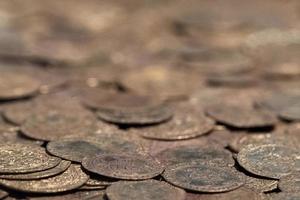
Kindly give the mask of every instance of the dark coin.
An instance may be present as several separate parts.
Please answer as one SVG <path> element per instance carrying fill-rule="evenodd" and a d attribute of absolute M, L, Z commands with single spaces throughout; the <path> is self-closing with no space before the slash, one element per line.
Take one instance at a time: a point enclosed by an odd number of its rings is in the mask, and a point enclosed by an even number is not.
<path fill-rule="evenodd" d="M 106 194 L 109 200 L 153 200 L 157 199 L 162 200 L 185 200 L 185 191 L 181 189 L 172 186 L 164 182 L 155 180 L 146 180 L 144 181 L 129 181 L 131 182 L 123 181 L 117 182 L 108 187 L 106 191 Z"/>
<path fill-rule="evenodd" d="M 156 176 L 162 173 L 163 169 L 164 169 L 159 162 L 152 158 L 146 155 L 140 154 L 141 155 L 135 154 L 131 155 L 113 154 L 109 154 L 107 155 L 98 155 L 84 158 L 82 162 L 83 167 L 87 170 L 94 173 L 104 176 L 121 179 L 134 180 L 148 179 Z"/>
<path fill-rule="evenodd" d="M 66 171 L 61 174 L 52 177 L 36 180 L 12 180 L 0 179 L 0 185 L 14 190 L 32 193 L 56 193 L 60 192 L 69 191 L 78 188 L 83 185 L 87 181 L 89 177 L 82 171 L 80 166 L 78 165 L 71 165 Z"/>
<path fill-rule="evenodd" d="M 263 145 L 249 145 L 243 148 L 238 154 L 237 158 L 238 162 L 243 168 L 252 173 L 261 176 L 271 178 L 278 179 L 288 174 L 290 174 L 295 167 L 296 154 L 296 150 L 288 147 L 274 144 L 267 144 Z"/>
<path fill-rule="evenodd" d="M 188 163 L 183 163 L 170 166 L 165 169 L 163 176 L 166 180 L 168 182 L 176 186 L 189 190 L 201 192 L 208 192 L 210 193 L 231 191 L 240 187 L 245 183 L 241 175 L 234 168 L 228 167 L 224 167 L 217 166 L 210 164 L 198 162 L 190 162 Z"/>
<path fill-rule="evenodd" d="M 207 163 L 211 163 L 222 166 L 234 166 L 235 162 L 233 158 L 231 153 L 228 151 L 219 147 L 215 147 L 211 146 L 204 147 L 196 145 L 190 145 L 186 146 L 179 146 L 174 148 L 170 148 L 163 151 L 156 155 L 157 158 L 164 164 L 169 166 L 170 165 L 182 163 L 186 163 L 194 161 Z"/>
<path fill-rule="evenodd" d="M 0 199 L 3 199 L 9 195 L 8 192 L 5 191 L 0 189 Z"/>
<path fill-rule="evenodd" d="M 214 122 L 206 117 L 205 116 L 202 110 L 198 109 L 195 107 L 185 105 L 187 106 L 178 106 L 172 119 L 165 123 L 154 126 L 145 127 L 145 128 L 136 129 L 136 132 L 146 138 L 162 140 L 176 140 L 187 139 L 199 136 L 207 133 L 212 130 L 214 126 Z"/>
<path fill-rule="evenodd" d="M 58 194 L 49 196 L 42 195 L 31 197 L 26 197 L 30 200 L 64 200 L 68 199 L 77 200 L 95 200 L 104 200 L 105 191 L 103 190 L 85 191 L 87 190 L 83 191 L 79 190 L 81 191 L 75 191 L 62 194 Z"/>
<path fill-rule="evenodd" d="M 300 193 L 300 177 L 299 172 L 295 172 L 293 173 L 288 175 L 281 178 L 278 185 L 279 189 L 284 192 L 291 193 Z"/>
<path fill-rule="evenodd" d="M 43 171 L 29 173 L 17 174 L 1 174 L 0 177 L 1 179 L 18 180 L 32 180 L 45 178 L 57 175 L 66 171 L 71 164 L 71 162 L 62 160 L 58 165 L 53 168 L 48 169 Z"/>
<path fill-rule="evenodd" d="M 230 105 L 226 105 L 216 104 L 218 105 L 211 106 L 207 109 L 207 113 L 217 121 L 223 124 L 238 128 L 251 128 L 262 127 L 273 126 L 277 121 L 275 116 L 271 113 L 267 111 L 250 108 L 244 106 Z"/>
<path fill-rule="evenodd" d="M 41 171 L 49 169 L 54 167 L 58 165 L 62 160 L 59 158 L 48 155 L 43 148 L 36 145 L 32 145 L 19 143 L 8 143 L 0 145 L 0 173 L 25 173 Z"/>

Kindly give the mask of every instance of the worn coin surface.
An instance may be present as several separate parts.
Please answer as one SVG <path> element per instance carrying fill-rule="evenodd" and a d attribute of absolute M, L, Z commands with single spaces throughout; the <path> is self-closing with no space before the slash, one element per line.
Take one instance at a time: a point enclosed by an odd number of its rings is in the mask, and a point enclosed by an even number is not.
<path fill-rule="evenodd" d="M 273 144 L 266 144 L 264 145 L 249 145 L 243 148 L 238 154 L 237 159 L 239 164 L 247 171 L 257 175 L 270 178 L 279 179 L 284 176 L 292 172 L 295 167 L 296 151 L 293 149 L 285 146 Z"/>
<path fill-rule="evenodd" d="M 260 178 L 251 176 L 247 176 L 246 179 L 246 181 L 244 187 L 259 193 L 268 192 L 269 192 L 276 189 L 278 184 L 278 180 L 268 179 Z"/>
<path fill-rule="evenodd" d="M 83 159 L 82 164 L 85 169 L 91 172 L 104 176 L 121 179 L 134 180 L 148 179 L 156 176 L 162 173 L 164 169 L 158 161 L 149 156 L 142 154 L 139 155 L 135 154 L 131 155 L 119 154 L 109 154 L 105 155 L 99 154 L 95 156 L 89 156 Z"/>
<path fill-rule="evenodd" d="M 53 168 L 48 169 L 43 171 L 29 173 L 15 174 L 1 174 L 0 177 L 1 179 L 20 180 L 29 180 L 40 179 L 49 177 L 57 175 L 66 171 L 71 164 L 71 162 L 69 161 L 62 160 L 58 165 Z"/>
<path fill-rule="evenodd" d="M 211 163 L 222 166 L 234 166 L 235 162 L 230 152 L 220 147 L 212 146 L 203 147 L 196 145 L 185 145 L 167 149 L 161 152 L 156 155 L 157 159 L 161 161 L 164 164 L 169 166 L 170 165 L 181 163 L 185 163 L 194 161 L 207 163 Z"/>
<path fill-rule="evenodd" d="M 284 192 L 293 193 L 300 193 L 300 176 L 299 172 L 295 172 L 293 173 L 288 175 L 281 178 L 278 185 L 279 189 Z"/>
<path fill-rule="evenodd" d="M 32 145 L 19 143 L 8 143 L 0 145 L 0 173 L 25 173 L 41 171 L 49 169 L 54 167 L 58 165 L 62 160 L 59 158 L 48 155 L 43 148 L 36 145 Z"/>
<path fill-rule="evenodd" d="M 37 180 L 12 180 L 0 179 L 0 185 L 14 190 L 33 193 L 56 193 L 60 192 L 69 191 L 78 188 L 83 185 L 87 181 L 89 177 L 82 171 L 80 166 L 78 165 L 72 165 L 64 172 L 56 176 Z"/>
<path fill-rule="evenodd" d="M 244 184 L 244 180 L 240 174 L 234 168 L 228 167 L 221 167 L 210 164 L 198 162 L 190 162 L 188 163 L 182 163 L 170 166 L 165 169 L 163 176 L 167 182 L 179 187 L 189 190 L 201 192 L 208 192 L 210 193 L 231 191 L 240 187 Z"/>
<path fill-rule="evenodd" d="M 164 182 L 155 180 L 146 180 L 144 181 L 120 181 L 113 184 L 107 188 L 106 193 L 107 197 L 111 200 L 159 200 L 185 200 L 185 191 L 181 189 L 175 187 Z"/>
<path fill-rule="evenodd" d="M 27 199 L 32 200 L 64 200 L 68 199 L 77 200 L 99 200 L 104 200 L 105 190 L 82 190 L 76 190 L 78 191 L 73 191 L 62 194 L 50 195 L 51 194 L 45 195 L 31 196 L 27 197 Z"/>

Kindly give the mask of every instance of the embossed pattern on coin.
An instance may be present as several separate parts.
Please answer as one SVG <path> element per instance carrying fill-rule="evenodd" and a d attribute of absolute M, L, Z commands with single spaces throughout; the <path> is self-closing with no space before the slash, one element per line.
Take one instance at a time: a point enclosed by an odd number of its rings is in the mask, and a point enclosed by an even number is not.
<path fill-rule="evenodd" d="M 185 191 L 181 189 L 173 187 L 173 186 L 161 181 L 153 180 L 146 180 L 144 181 L 123 181 L 117 182 L 108 187 L 106 191 L 106 194 L 109 200 L 153 200 L 157 199 L 162 200 L 185 200 Z"/>
<path fill-rule="evenodd" d="M 300 193 L 300 177 L 299 172 L 295 172 L 293 173 L 288 175 L 281 178 L 278 185 L 279 189 L 284 192 L 291 193 Z"/>
<path fill-rule="evenodd" d="M 220 192 L 224 192 L 233 190 L 240 187 L 245 183 L 241 175 L 234 168 L 226 167 L 219 167 L 214 165 L 201 163 L 202 162 L 191 162 L 189 163 L 183 163 L 170 166 L 165 169 L 163 176 L 166 180 L 168 182 L 176 186 L 189 190 L 201 192 L 213 192 L 211 193 Z"/>
<path fill-rule="evenodd" d="M 151 157 L 142 154 L 140 155 L 136 154 L 130 155 L 111 154 L 103 155 L 100 154 L 98 155 L 84 158 L 82 162 L 83 167 L 87 170 L 91 172 L 96 173 L 100 175 L 114 178 L 132 180 L 137 180 L 148 179 L 156 176 L 162 173 L 163 169 L 164 169 L 159 162 Z"/>
<path fill-rule="evenodd" d="M 59 158 L 48 155 L 43 148 L 36 145 L 23 144 L 19 143 L 8 143 L 0 145 L 0 173 L 25 173 L 41 171 L 49 169 L 54 167 L 58 165 L 62 160 Z"/>
<path fill-rule="evenodd" d="M 72 165 L 64 172 L 56 176 L 37 180 L 12 180 L 0 179 L 0 185 L 14 190 L 33 193 L 54 193 L 68 191 L 78 188 L 84 184 L 88 179 L 89 177 L 82 171 L 80 166 L 78 165 Z"/>

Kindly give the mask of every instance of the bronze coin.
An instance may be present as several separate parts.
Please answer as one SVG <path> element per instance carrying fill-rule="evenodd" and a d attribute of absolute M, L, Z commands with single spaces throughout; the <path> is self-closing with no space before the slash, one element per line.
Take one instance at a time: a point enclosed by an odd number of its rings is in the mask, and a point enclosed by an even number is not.
<path fill-rule="evenodd" d="M 63 160 L 58 164 L 58 165 L 53 168 L 48 169 L 43 171 L 29 173 L 17 174 L 1 174 L 0 177 L 1 179 L 18 180 L 29 180 L 40 179 L 49 177 L 57 175 L 66 171 L 71 164 L 71 162 Z"/>
<path fill-rule="evenodd" d="M 234 127 L 239 128 L 248 128 L 265 127 L 272 126 L 277 122 L 276 118 L 273 114 L 269 112 L 264 110 L 260 110 L 243 106 L 231 105 L 225 105 L 217 104 L 213 106 L 210 106 L 207 110 L 208 115 L 215 119 L 217 121 L 223 124 Z"/>
<path fill-rule="evenodd" d="M 31 77 L 22 74 L 18 74 L 11 72 L 5 71 L 1 71 L 0 84 L 0 99 L 3 100 L 10 100 L 28 97 L 33 95 L 38 92 L 40 85 L 39 81 L 36 80 Z"/>
<path fill-rule="evenodd" d="M 214 122 L 205 116 L 202 110 L 196 108 L 196 107 L 184 105 L 185 106 L 179 106 L 175 109 L 175 113 L 172 119 L 164 123 L 153 126 L 137 129 L 135 131 L 145 138 L 161 140 L 177 140 L 193 138 L 207 133 L 212 130 L 214 126 Z"/>
<path fill-rule="evenodd" d="M 33 193 L 55 193 L 69 191 L 80 187 L 85 184 L 89 177 L 82 171 L 80 166 L 78 165 L 71 165 L 66 171 L 61 174 L 52 177 L 36 180 L 12 180 L 0 179 L 0 185 L 1 185 L 8 188 L 19 191 Z"/>
<path fill-rule="evenodd" d="M 62 160 L 59 158 L 48 155 L 43 148 L 36 145 L 32 145 L 19 143 L 8 143 L 0 145 L 0 173 L 25 173 L 41 171 L 49 169 L 54 167 L 58 165 Z"/>
<path fill-rule="evenodd" d="M 103 155 L 100 154 L 98 155 L 84 158 L 82 162 L 82 166 L 87 170 L 94 173 L 104 176 L 121 179 L 133 180 L 137 180 L 148 179 L 157 176 L 162 173 L 164 169 L 158 161 L 149 156 L 141 154 L 140 155 L 136 154 L 130 155 L 115 154 L 111 154 Z"/>
<path fill-rule="evenodd" d="M 264 145 L 249 145 L 243 148 L 238 154 L 237 159 L 239 164 L 247 171 L 257 175 L 270 178 L 279 179 L 284 176 L 291 173 L 295 168 L 296 153 L 297 151 L 293 149 L 286 146 L 279 145 L 273 144 L 266 144 Z"/>
<path fill-rule="evenodd" d="M 187 163 L 182 163 L 170 166 L 165 169 L 163 176 L 167 182 L 179 187 L 189 190 L 201 192 L 206 192 L 210 193 L 231 191 L 240 187 L 246 182 L 241 175 L 234 168 L 228 167 L 224 167 L 216 166 L 211 164 L 198 162 L 189 162 Z"/>
<path fill-rule="evenodd" d="M 293 173 L 283 177 L 279 180 L 279 182 L 278 186 L 281 191 L 289 193 L 300 193 L 300 177 L 299 172 L 295 172 Z"/>
<path fill-rule="evenodd" d="M 244 187 L 259 193 L 268 192 L 272 191 L 276 189 L 278 184 L 278 180 L 270 179 L 261 178 L 250 176 L 246 176 L 246 181 Z"/>
<path fill-rule="evenodd" d="M 80 190 L 76 190 L 78 191 L 74 191 L 61 194 L 55 194 L 53 195 L 49 194 L 46 196 L 44 195 L 32 196 L 27 197 L 27 199 L 32 200 L 64 200 L 68 199 L 77 200 L 99 200 L 104 200 L 105 191 L 103 190 L 86 190 L 82 191 Z"/>
<path fill-rule="evenodd" d="M 107 197 L 111 200 L 153 200 L 157 199 L 162 200 L 185 200 L 185 191 L 181 189 L 173 187 L 173 186 L 161 181 L 153 180 L 146 180 L 144 181 L 120 181 L 113 184 L 107 188 L 106 193 Z"/>
<path fill-rule="evenodd" d="M 164 164 L 169 166 L 170 165 L 182 163 L 186 163 L 194 161 L 207 163 L 211 163 L 222 166 L 234 166 L 235 162 L 230 152 L 220 147 L 212 146 L 203 147 L 196 145 L 188 145 L 184 146 L 180 146 L 172 148 L 167 149 L 163 151 L 156 155 L 157 159 L 161 161 Z"/>

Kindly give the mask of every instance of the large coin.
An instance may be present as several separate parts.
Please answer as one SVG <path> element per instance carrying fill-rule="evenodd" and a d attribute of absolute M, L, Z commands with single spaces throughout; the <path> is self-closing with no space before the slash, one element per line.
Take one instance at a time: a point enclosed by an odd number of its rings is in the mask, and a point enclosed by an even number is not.
<path fill-rule="evenodd" d="M 295 150 L 285 146 L 273 144 L 268 144 L 264 145 L 249 145 L 243 148 L 238 154 L 237 158 L 238 162 L 243 168 L 252 173 L 260 176 L 278 179 L 290 173 L 295 167 L 296 152 Z"/>
<path fill-rule="evenodd" d="M 0 147 L 0 173 L 25 173 L 41 171 L 49 169 L 54 167 L 58 165 L 62 160 L 59 158 L 48 155 L 43 148 L 38 146 L 26 144 L 16 143 L 10 143 L 6 144 L 2 144 Z"/>
<path fill-rule="evenodd" d="M 87 170 L 94 173 L 105 176 L 114 178 L 131 180 L 135 180 L 148 179 L 156 176 L 162 173 L 163 169 L 164 169 L 159 162 L 154 159 L 153 158 L 143 154 L 139 155 L 136 154 L 132 155 L 113 154 L 103 155 L 100 154 L 98 155 L 84 158 L 82 162 L 83 167 Z"/>
<path fill-rule="evenodd" d="M 72 165 L 64 172 L 56 176 L 43 179 L 35 180 L 12 180 L 0 179 L 0 185 L 14 190 L 33 193 L 54 193 L 67 191 L 72 190 L 78 188 L 83 185 L 87 181 L 89 177 L 82 171 L 80 166 L 78 165 Z"/>
<path fill-rule="evenodd" d="M 155 180 L 146 180 L 144 181 L 130 181 L 132 182 L 123 181 L 117 182 L 108 187 L 106 191 L 106 194 L 109 200 L 185 200 L 185 191 L 181 189 L 172 186 L 164 182 Z"/>
<path fill-rule="evenodd" d="M 226 167 L 221 167 L 210 164 L 198 162 L 189 162 L 187 163 L 183 163 L 174 165 L 167 167 L 163 175 L 167 182 L 179 187 L 189 190 L 201 192 L 213 192 L 211 193 L 220 192 L 224 192 L 233 190 L 240 187 L 245 183 L 241 175 L 234 168 Z"/>
<path fill-rule="evenodd" d="M 49 177 L 57 175 L 66 171 L 71 164 L 71 162 L 62 160 L 58 165 L 53 168 L 48 169 L 43 171 L 29 173 L 15 174 L 1 174 L 0 177 L 1 179 L 20 180 L 29 180 L 40 179 Z"/>
<path fill-rule="evenodd" d="M 291 174 L 283 177 L 280 180 L 278 186 L 281 191 L 291 193 L 300 193 L 300 177 L 299 172 L 295 172 Z"/>

